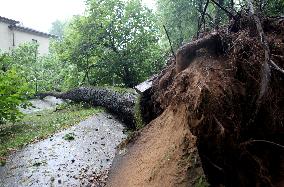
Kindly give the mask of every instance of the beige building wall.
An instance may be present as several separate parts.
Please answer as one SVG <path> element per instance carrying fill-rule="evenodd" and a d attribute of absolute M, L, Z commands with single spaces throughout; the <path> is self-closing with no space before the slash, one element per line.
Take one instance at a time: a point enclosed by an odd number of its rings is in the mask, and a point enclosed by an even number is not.
<path fill-rule="evenodd" d="M 3 52 L 9 52 L 9 51 L 12 47 L 12 34 L 9 28 L 8 27 L 10 24 L 2 22 L 0 22 L 0 50 Z"/>
<path fill-rule="evenodd" d="M 46 37 L 35 35 L 31 33 L 20 31 L 14 30 L 10 31 L 15 33 L 14 34 L 15 47 L 19 46 L 21 44 L 36 41 L 39 45 L 39 53 L 40 55 L 44 55 L 48 54 L 49 50 L 49 39 L 50 38 Z"/>
<path fill-rule="evenodd" d="M 45 55 L 49 53 L 49 48 L 50 38 L 47 34 L 43 34 L 36 31 L 37 32 L 30 32 L 24 29 L 22 30 L 12 28 L 11 30 L 9 27 L 12 24 L 4 22 L 3 21 L 2 23 L 0 19 L 0 51 L 3 52 L 10 52 L 13 48 L 17 47 L 21 44 L 25 43 L 34 42 L 36 41 L 39 45 L 39 55 Z"/>

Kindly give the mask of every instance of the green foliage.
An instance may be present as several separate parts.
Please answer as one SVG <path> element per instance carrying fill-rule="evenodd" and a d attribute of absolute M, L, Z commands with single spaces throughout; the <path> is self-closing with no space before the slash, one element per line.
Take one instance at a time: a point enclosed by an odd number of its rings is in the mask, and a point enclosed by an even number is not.
<path fill-rule="evenodd" d="M 117 85 L 131 87 L 144 80 L 154 73 L 160 70 L 163 65 L 163 61 L 161 57 L 162 50 L 158 44 L 159 38 L 159 31 L 156 24 L 155 16 L 150 10 L 143 6 L 139 0 L 124 1 L 108 0 L 87 0 L 88 7 L 87 16 L 76 16 L 67 28 L 65 32 L 63 41 L 58 43 L 54 47 L 60 59 L 65 62 L 76 66 L 77 74 L 77 80 L 78 84 L 104 85 Z"/>
<path fill-rule="evenodd" d="M 6 64 L 2 65 L 2 69 L 10 69 L 12 68 L 17 69 L 17 74 L 25 79 L 29 83 L 29 87 L 32 88 L 34 93 L 56 90 L 65 90 L 77 86 L 76 68 L 72 65 L 65 64 L 65 63 L 60 61 L 58 56 L 54 52 L 44 56 L 38 53 L 38 44 L 33 42 L 29 43 L 25 43 L 12 50 L 12 54 L 5 54 Z"/>
<path fill-rule="evenodd" d="M 2 66 L 2 70 L 0 70 L 0 124 L 2 124 L 8 121 L 10 121 L 15 122 L 18 118 L 22 116 L 22 115 L 18 108 L 20 106 L 24 106 L 28 105 L 27 99 L 31 92 L 25 79 L 19 76 L 18 72 L 19 71 L 15 68 L 8 69 L 7 66 L 10 62 L 8 57 L 7 54 L 0 56 L 0 66 Z"/>
<path fill-rule="evenodd" d="M 40 80 L 40 74 L 39 72 L 40 66 L 38 62 L 38 44 L 34 42 L 30 43 L 25 43 L 14 49 L 13 50 L 11 54 L 11 59 L 12 61 L 9 67 L 17 69 L 19 76 L 24 77 L 29 83 L 30 87 L 36 92 L 38 91 L 38 84 Z"/>
<path fill-rule="evenodd" d="M 62 75 L 60 73 L 63 66 L 55 55 L 51 54 L 47 56 L 42 56 L 38 54 L 38 44 L 33 42 L 31 43 L 25 43 L 14 49 L 13 50 L 11 56 L 11 61 L 10 66 L 17 69 L 17 71 L 21 77 L 25 77 L 31 88 L 33 88 L 34 92 L 41 92 L 59 89 L 61 83 L 61 79 Z"/>
<path fill-rule="evenodd" d="M 229 19 L 228 15 L 211 1 L 210 0 L 204 15 L 205 23 L 201 20 L 207 0 L 178 0 L 180 1 L 172 0 L 157 0 L 159 20 L 161 25 L 164 24 L 168 31 L 171 39 L 173 43 L 173 47 L 176 49 L 184 43 L 188 42 L 194 38 L 196 38 L 197 34 L 201 32 L 207 32 L 214 29 L 219 28 L 223 25 L 228 23 Z M 258 12 L 267 15 L 274 15 L 272 16 L 280 15 L 284 13 L 284 0 L 277 0 L 263 1 L 257 0 L 253 1 Z M 236 12 L 246 9 L 248 3 L 244 0 L 214 0 L 217 2 L 224 8 L 231 12 L 232 14 L 236 14 Z M 169 46 L 167 39 L 164 34 L 162 42 L 163 45 Z"/>
<path fill-rule="evenodd" d="M 50 29 L 49 33 L 54 35 L 58 37 L 59 40 L 63 39 L 64 31 L 67 24 L 67 22 L 59 21 L 61 20 L 57 20 L 53 22 L 52 25 L 51 29 Z"/>
<path fill-rule="evenodd" d="M 198 5 L 203 3 L 204 1 L 205 0 L 200 1 L 196 1 L 192 0 L 191 1 L 185 0 L 178 1 L 172 0 L 157 0 L 158 10 L 160 22 L 160 24 L 164 24 L 169 33 L 171 39 L 173 43 L 173 47 L 176 49 L 180 46 L 185 42 L 189 41 L 196 32 L 197 31 L 198 13 L 197 9 Z M 164 38 L 163 42 L 167 44 L 167 40 L 164 34 Z"/>
<path fill-rule="evenodd" d="M 165 25 L 169 33 L 170 37 L 173 42 L 173 47 L 176 49 L 185 43 L 189 42 L 196 37 L 197 33 L 201 31 L 207 31 L 211 29 L 216 28 L 228 22 L 228 19 L 225 13 L 217 7 L 211 2 L 208 4 L 206 13 L 204 17 L 206 24 L 201 27 L 202 22 L 201 21 L 203 11 L 206 4 L 207 0 L 182 0 L 178 1 L 172 0 L 157 0 L 160 23 Z M 227 0 L 215 0 L 220 4 L 228 9 L 232 8 L 231 7 L 231 1 Z M 164 35 L 163 42 L 164 43 L 168 42 Z"/>
<path fill-rule="evenodd" d="M 63 139 L 69 141 L 75 140 L 75 134 L 73 133 L 68 133 L 64 135 Z"/>
<path fill-rule="evenodd" d="M 273 16 L 277 16 L 282 15 L 283 17 L 284 11 L 284 0 L 271 0 L 267 1 L 260 1 L 264 3 L 263 4 L 259 3 L 260 8 L 266 15 Z"/>
<path fill-rule="evenodd" d="M 209 187 L 210 186 L 206 180 L 207 179 L 203 176 L 201 176 L 198 181 L 198 183 L 194 186 L 197 187 Z"/>

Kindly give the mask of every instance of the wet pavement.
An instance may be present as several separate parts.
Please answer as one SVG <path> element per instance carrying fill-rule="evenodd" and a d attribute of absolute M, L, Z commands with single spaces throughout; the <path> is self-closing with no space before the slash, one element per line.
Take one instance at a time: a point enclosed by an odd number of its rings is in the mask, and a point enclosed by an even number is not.
<path fill-rule="evenodd" d="M 20 111 L 26 114 L 29 114 L 37 112 L 44 110 L 56 108 L 56 106 L 63 103 L 64 101 L 62 99 L 58 99 L 52 96 L 48 96 L 41 100 L 39 99 L 33 99 L 29 100 L 32 105 L 32 106 L 25 109 L 21 108 L 20 107 Z"/>
<path fill-rule="evenodd" d="M 103 112 L 92 117 L 74 126 L 69 129 L 56 134 L 47 139 L 34 144 L 29 145 L 23 149 L 16 152 L 8 157 L 6 165 L 0 168 L 0 187 L 20 187 L 24 186 L 41 187 L 62 186 L 66 187 L 79 186 L 98 186 L 103 185 L 115 154 L 116 146 L 127 136 L 123 134 L 123 125 L 111 115 Z"/>

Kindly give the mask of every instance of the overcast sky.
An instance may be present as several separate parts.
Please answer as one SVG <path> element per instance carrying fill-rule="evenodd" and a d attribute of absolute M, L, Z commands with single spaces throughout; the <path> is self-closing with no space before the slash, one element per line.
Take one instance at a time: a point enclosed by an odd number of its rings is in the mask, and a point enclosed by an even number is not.
<path fill-rule="evenodd" d="M 82 15 L 85 9 L 85 5 L 84 0 L 0 0 L 0 16 L 5 17 L 19 21 L 23 23 L 25 27 L 30 27 L 37 30 L 45 32 L 50 31 L 51 23 L 58 19 L 59 20 L 64 20 L 68 19 L 74 15 Z M 155 6 L 154 5 L 154 0 L 143 0 L 143 2 L 151 7 Z"/>

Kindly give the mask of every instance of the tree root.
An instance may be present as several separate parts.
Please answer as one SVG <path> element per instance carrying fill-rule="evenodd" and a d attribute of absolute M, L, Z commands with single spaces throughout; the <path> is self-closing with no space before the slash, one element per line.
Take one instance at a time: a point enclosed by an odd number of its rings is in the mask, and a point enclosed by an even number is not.
<path fill-rule="evenodd" d="M 188 67 L 193 60 L 196 55 L 196 51 L 202 48 L 205 48 L 211 50 L 215 50 L 216 52 L 217 47 L 221 42 L 219 34 L 216 32 L 214 32 L 202 38 L 187 44 L 178 49 L 176 56 L 176 73 L 178 73 L 182 71 Z"/>

